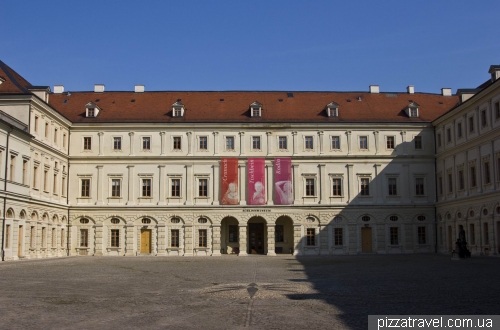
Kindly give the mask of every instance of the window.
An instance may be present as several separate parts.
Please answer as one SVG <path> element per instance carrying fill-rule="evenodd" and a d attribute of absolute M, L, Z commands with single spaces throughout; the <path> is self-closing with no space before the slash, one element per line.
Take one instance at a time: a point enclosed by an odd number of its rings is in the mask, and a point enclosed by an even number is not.
<path fill-rule="evenodd" d="M 205 229 L 199 229 L 199 247 L 207 247 L 207 230 Z"/>
<path fill-rule="evenodd" d="M 208 179 L 199 179 L 199 189 L 198 196 L 201 197 L 208 197 Z"/>
<path fill-rule="evenodd" d="M 488 223 L 484 223 L 483 225 L 484 241 L 484 245 L 489 245 L 489 228 Z"/>
<path fill-rule="evenodd" d="M 453 192 L 453 187 L 452 174 L 450 173 L 448 173 L 448 192 L 451 193 Z"/>
<path fill-rule="evenodd" d="M 491 183 L 491 179 L 490 170 L 489 162 L 484 162 L 484 174 L 485 184 L 487 184 Z"/>
<path fill-rule="evenodd" d="M 447 128 L 446 133 L 447 139 L 447 143 L 450 143 L 451 141 L 451 129 L 449 128 Z"/>
<path fill-rule="evenodd" d="M 399 242 L 398 227 L 390 227 L 390 244 L 393 245 L 398 245 Z"/>
<path fill-rule="evenodd" d="M 23 169 L 22 180 L 22 184 L 24 185 L 28 184 L 27 181 L 27 172 L 28 162 L 27 160 L 23 160 Z"/>
<path fill-rule="evenodd" d="M 284 226 L 282 225 L 276 225 L 275 228 L 275 242 L 284 242 Z"/>
<path fill-rule="evenodd" d="M 81 179 L 81 197 L 90 197 L 90 179 Z"/>
<path fill-rule="evenodd" d="M 368 144 L 367 146 L 368 141 L 368 137 L 366 136 L 360 136 L 359 139 L 359 145 L 360 149 L 364 150 L 368 149 Z"/>
<path fill-rule="evenodd" d="M 342 195 L 342 191 L 341 180 L 340 178 L 335 178 L 333 179 L 332 180 L 332 195 L 335 196 L 340 196 Z"/>
<path fill-rule="evenodd" d="M 228 227 L 229 233 L 229 242 L 238 242 L 238 225 L 229 225 L 229 229 Z"/>
<path fill-rule="evenodd" d="M 176 117 L 182 117 L 182 108 L 180 107 L 174 107 L 173 112 L 173 116 Z"/>
<path fill-rule="evenodd" d="M 151 190 L 151 186 L 152 180 L 150 179 L 142 179 L 142 197 L 151 197 L 152 195 L 151 196 L 152 191 Z"/>
<path fill-rule="evenodd" d="M 53 193 L 54 195 L 57 194 L 57 174 L 54 174 L 53 181 Z"/>
<path fill-rule="evenodd" d="M 48 138 L 49 134 L 49 125 L 46 121 L 45 126 L 45 138 Z"/>
<path fill-rule="evenodd" d="M 180 247 L 179 246 L 179 231 L 178 229 L 174 229 L 172 230 L 171 231 L 171 242 L 170 246 L 176 248 Z"/>
<path fill-rule="evenodd" d="M 234 137 L 230 136 L 232 137 L 226 137 L 226 150 L 234 150 Z"/>
<path fill-rule="evenodd" d="M 65 233 L 65 229 L 63 227 L 61 230 L 61 247 L 64 248 L 65 246 L 65 237 L 66 237 Z"/>
<path fill-rule="evenodd" d="M 334 107 L 329 107 L 328 110 L 328 117 L 338 117 L 338 108 Z"/>
<path fill-rule="evenodd" d="M 470 169 L 470 183 L 471 187 L 475 187 L 477 186 L 476 173 L 475 166 L 471 166 Z"/>
<path fill-rule="evenodd" d="M 36 235 L 35 231 L 35 227 L 33 226 L 31 226 L 30 229 L 30 247 L 32 250 L 35 246 L 35 239 L 36 239 L 35 235 Z"/>
<path fill-rule="evenodd" d="M 171 180 L 171 197 L 180 197 L 181 195 L 181 189 L 180 191 L 181 185 L 181 180 L 177 178 Z"/>
<path fill-rule="evenodd" d="M 120 230 L 118 229 L 111 229 L 111 247 L 118 248 L 120 245 Z"/>
<path fill-rule="evenodd" d="M 424 194 L 424 178 L 416 178 L 415 181 L 415 195 L 419 196 L 423 196 Z"/>
<path fill-rule="evenodd" d="M 176 150 L 181 150 L 181 137 L 173 137 L 173 149 Z"/>
<path fill-rule="evenodd" d="M 437 141 L 438 147 L 441 147 L 442 142 L 441 139 L 441 135 L 439 132 L 437 135 Z"/>
<path fill-rule="evenodd" d="M 312 150 L 314 149 L 313 138 L 312 136 L 306 136 L 305 139 L 305 149 L 308 150 Z"/>
<path fill-rule="evenodd" d="M 395 178 L 388 178 L 388 191 L 390 196 L 396 196 L 397 194 L 397 179 Z"/>
<path fill-rule="evenodd" d="M 331 147 L 331 148 L 335 150 L 339 150 L 340 148 L 340 137 L 338 136 L 332 136 Z"/>
<path fill-rule="evenodd" d="M 150 145 L 151 141 L 151 138 L 149 137 L 143 137 L 142 140 L 142 149 L 145 150 L 150 150 L 151 144 Z"/>
<path fill-rule="evenodd" d="M 458 182 L 459 190 L 463 190 L 464 188 L 464 175 L 463 170 L 459 170 L 458 173 Z"/>
<path fill-rule="evenodd" d="M 306 245 L 309 246 L 315 246 L 315 229 L 313 228 L 307 228 L 306 235 Z"/>
<path fill-rule="evenodd" d="M 306 179 L 306 196 L 315 196 L 315 179 L 311 178 L 307 178 L 309 179 Z"/>
<path fill-rule="evenodd" d="M 252 149 L 255 150 L 260 150 L 261 148 L 261 141 L 259 136 L 253 136 L 252 139 Z"/>
<path fill-rule="evenodd" d="M 82 149 L 87 150 L 91 150 L 92 146 L 91 145 L 91 137 L 84 137 L 83 143 L 84 141 L 84 148 Z"/>
<path fill-rule="evenodd" d="M 475 239 L 475 229 L 474 224 L 470 224 L 469 228 L 469 243 L 470 245 L 474 245 L 476 244 Z"/>
<path fill-rule="evenodd" d="M 393 215 L 389 217 L 390 221 L 394 221 L 392 222 L 398 221 L 398 216 Z"/>
<path fill-rule="evenodd" d="M 394 149 L 395 141 L 394 142 L 394 137 L 392 136 L 388 136 L 386 140 L 386 145 L 387 149 Z"/>
<path fill-rule="evenodd" d="M 414 107 L 410 107 L 409 111 L 410 110 L 409 114 L 410 112 L 410 117 L 418 117 L 418 108 Z"/>
<path fill-rule="evenodd" d="M 6 225 L 5 242 L 5 248 L 8 249 L 10 248 L 10 235 L 11 227 L 10 225 Z"/>
<path fill-rule="evenodd" d="M 112 188 L 112 197 L 120 197 L 121 195 L 121 179 L 113 179 L 111 180 Z"/>
<path fill-rule="evenodd" d="M 260 117 L 261 115 L 261 108 L 259 107 L 252 107 L 252 112 L 251 116 L 254 117 Z"/>
<path fill-rule="evenodd" d="M 457 137 L 460 138 L 462 137 L 462 124 L 460 121 L 457 125 Z"/>
<path fill-rule="evenodd" d="M 281 150 L 286 150 L 287 148 L 287 137 L 285 136 L 279 136 L 278 141 L 280 151 Z"/>
<path fill-rule="evenodd" d="M 52 228 L 51 235 L 51 246 L 54 247 L 56 246 L 56 233 L 55 228 Z"/>
<path fill-rule="evenodd" d="M 11 155 L 10 160 L 10 181 L 15 181 L 15 168 L 16 156 Z"/>
<path fill-rule="evenodd" d="M 205 136 L 200 136 L 199 139 L 199 150 L 205 150 L 209 149 L 207 147 L 207 137 Z"/>
<path fill-rule="evenodd" d="M 484 127 L 488 124 L 487 123 L 486 111 L 484 108 L 481 112 L 481 126 Z"/>
<path fill-rule="evenodd" d="M 64 132 L 63 137 L 63 148 L 66 148 L 67 146 L 67 136 Z"/>
<path fill-rule="evenodd" d="M 54 143 L 57 144 L 57 138 L 58 130 L 56 127 L 54 130 Z"/>
<path fill-rule="evenodd" d="M 88 108 L 88 117 L 95 117 L 95 108 Z"/>
<path fill-rule="evenodd" d="M 414 148 L 417 150 L 421 150 L 422 148 L 422 137 L 420 136 L 415 136 L 414 141 Z"/>
<path fill-rule="evenodd" d="M 474 117 L 472 116 L 470 117 L 469 118 L 469 131 L 470 133 L 474 132 Z"/>
<path fill-rule="evenodd" d="M 363 196 L 369 196 L 369 179 L 367 178 L 361 178 L 361 185 L 360 194 Z"/>
<path fill-rule="evenodd" d="M 114 137 L 113 140 L 113 150 L 121 150 L 121 137 Z"/>
<path fill-rule="evenodd" d="M 495 119 L 500 119 L 500 101 L 496 101 L 498 102 L 495 102 L 494 107 Z"/>
<path fill-rule="evenodd" d="M 417 231 L 418 239 L 418 244 L 426 244 L 426 227 L 418 227 Z"/>
<path fill-rule="evenodd" d="M 365 216 L 362 217 L 362 221 L 367 222 L 371 220 L 370 216 L 365 215 Z"/>
<path fill-rule="evenodd" d="M 147 218 L 143 218 L 141 221 L 142 224 L 151 224 L 151 219 Z"/>
<path fill-rule="evenodd" d="M 39 119 L 38 116 L 35 116 L 34 123 L 34 131 L 37 132 L 38 132 L 38 123 Z"/>
<path fill-rule="evenodd" d="M 343 244 L 343 228 L 334 228 L 334 245 L 337 246 L 342 246 Z"/>
<path fill-rule="evenodd" d="M 48 170 L 44 170 L 44 191 L 47 192 L 48 192 Z"/>
<path fill-rule="evenodd" d="M 46 247 L 46 227 L 42 227 L 41 238 L 41 247 L 44 248 Z"/>
<path fill-rule="evenodd" d="M 63 197 L 66 196 L 66 176 L 65 178 L 63 175 L 62 180 L 61 194 Z"/>
<path fill-rule="evenodd" d="M 33 173 L 33 188 L 38 188 L 38 166 L 34 166 Z"/>

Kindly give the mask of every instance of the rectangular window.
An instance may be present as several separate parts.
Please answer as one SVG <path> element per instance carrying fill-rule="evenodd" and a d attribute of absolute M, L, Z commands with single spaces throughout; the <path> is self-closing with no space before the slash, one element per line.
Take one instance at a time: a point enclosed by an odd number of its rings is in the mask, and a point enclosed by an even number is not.
<path fill-rule="evenodd" d="M 489 228 L 488 223 L 484 223 L 483 225 L 484 241 L 484 245 L 489 245 Z"/>
<path fill-rule="evenodd" d="M 27 172 L 28 162 L 27 160 L 23 160 L 23 167 L 22 171 L 23 169 L 22 178 L 22 184 L 24 185 L 28 184 L 27 181 Z"/>
<path fill-rule="evenodd" d="M 259 136 L 253 136 L 252 139 L 252 149 L 255 150 L 260 150 L 261 148 L 261 141 Z"/>
<path fill-rule="evenodd" d="M 334 228 L 334 245 L 337 246 L 342 246 L 343 244 L 343 228 Z"/>
<path fill-rule="evenodd" d="M 111 180 L 112 188 L 112 197 L 120 197 L 121 195 L 121 179 L 113 179 Z"/>
<path fill-rule="evenodd" d="M 46 228 L 44 227 L 42 227 L 41 234 L 41 247 L 44 248 L 46 247 Z"/>
<path fill-rule="evenodd" d="M 10 235 L 11 227 L 10 225 L 6 225 L 5 242 L 5 248 L 8 249 L 10 248 Z"/>
<path fill-rule="evenodd" d="M 90 197 L 90 179 L 81 179 L 81 197 Z"/>
<path fill-rule="evenodd" d="M 173 230 L 171 230 L 171 242 L 170 246 L 176 248 L 180 247 L 179 246 L 179 230 L 175 229 Z"/>
<path fill-rule="evenodd" d="M 469 228 L 469 243 L 470 245 L 474 245 L 476 244 L 475 239 L 475 228 L 474 224 L 470 224 Z"/>
<path fill-rule="evenodd" d="M 198 196 L 201 197 L 208 197 L 208 179 L 199 179 L 199 192 Z"/>
<path fill-rule="evenodd" d="M 359 139 L 359 143 L 360 149 L 366 150 L 367 148 L 368 150 L 368 144 L 367 146 L 368 141 L 368 137 L 366 136 L 360 136 Z"/>
<path fill-rule="evenodd" d="M 447 128 L 446 133 L 447 139 L 447 143 L 450 143 L 451 141 L 451 129 L 449 128 Z"/>
<path fill-rule="evenodd" d="M 207 247 L 207 230 L 205 229 L 200 229 L 199 232 L 199 247 Z"/>
<path fill-rule="evenodd" d="M 65 178 L 63 175 L 62 180 L 61 194 L 63 197 L 66 196 L 66 176 Z"/>
<path fill-rule="evenodd" d="M 284 226 L 282 225 L 276 225 L 275 228 L 275 242 L 284 242 Z"/>
<path fill-rule="evenodd" d="M 441 139 L 441 135 L 439 132 L 437 135 L 437 143 L 438 147 L 441 147 L 442 142 Z"/>
<path fill-rule="evenodd" d="M 342 191 L 341 180 L 340 178 L 335 178 L 333 179 L 332 180 L 332 195 L 335 196 L 340 196 L 342 195 Z"/>
<path fill-rule="evenodd" d="M 367 178 L 361 178 L 361 185 L 360 194 L 363 196 L 369 196 L 369 179 Z"/>
<path fill-rule="evenodd" d="M 200 136 L 199 139 L 199 150 L 207 150 L 207 137 L 205 136 Z"/>
<path fill-rule="evenodd" d="M 55 247 L 56 245 L 56 229 L 54 228 L 52 228 L 51 237 L 51 247 Z"/>
<path fill-rule="evenodd" d="M 150 179 L 142 179 L 142 197 L 149 197 L 153 196 L 150 194 L 152 193 L 151 188 L 152 180 Z"/>
<path fill-rule="evenodd" d="M 464 174 L 463 170 L 459 170 L 458 173 L 458 180 L 459 190 L 463 190 L 464 188 Z"/>
<path fill-rule="evenodd" d="M 390 196 L 396 196 L 397 194 L 397 179 L 395 178 L 388 178 L 388 191 Z"/>
<path fill-rule="evenodd" d="M 88 108 L 88 117 L 95 117 L 95 108 Z"/>
<path fill-rule="evenodd" d="M 394 136 L 388 136 L 386 142 L 386 148 L 389 149 L 394 149 L 395 141 Z"/>
<path fill-rule="evenodd" d="M 438 192 L 441 196 L 443 193 L 443 181 L 441 176 L 439 176 L 438 179 Z"/>
<path fill-rule="evenodd" d="M 462 124 L 460 121 L 457 125 L 457 137 L 460 138 L 462 137 Z"/>
<path fill-rule="evenodd" d="M 92 146 L 91 145 L 91 137 L 84 137 L 83 143 L 84 141 L 84 148 L 82 149 L 87 150 L 91 150 Z"/>
<path fill-rule="evenodd" d="M 474 117 L 472 116 L 470 117 L 469 118 L 469 131 L 470 133 L 474 132 Z"/>
<path fill-rule="evenodd" d="M 315 246 L 315 229 L 313 228 L 307 228 L 306 235 L 306 245 L 309 246 Z"/>
<path fill-rule="evenodd" d="M 45 123 L 45 138 L 48 138 L 49 134 L 49 124 L 47 123 Z"/>
<path fill-rule="evenodd" d="M 67 146 L 67 136 L 64 132 L 63 137 L 63 148 L 66 148 Z"/>
<path fill-rule="evenodd" d="M 415 195 L 419 196 L 423 196 L 424 194 L 424 178 L 416 178 L 415 181 Z"/>
<path fill-rule="evenodd" d="M 180 192 L 181 193 L 180 189 L 181 187 L 181 180 L 179 179 L 172 179 L 171 182 L 171 197 L 179 197 L 181 196 Z"/>
<path fill-rule="evenodd" d="M 34 122 L 34 131 L 37 132 L 38 132 L 38 123 L 39 119 L 36 115 L 35 117 Z"/>
<path fill-rule="evenodd" d="M 258 117 L 262 116 L 260 114 L 260 108 L 258 107 L 253 107 L 252 110 L 252 117 Z"/>
<path fill-rule="evenodd" d="M 30 229 L 30 247 L 32 250 L 35 246 L 35 238 L 36 240 L 35 226 L 31 226 Z"/>
<path fill-rule="evenodd" d="M 54 174 L 53 181 L 53 193 L 54 195 L 57 194 L 57 174 Z"/>
<path fill-rule="evenodd" d="M 398 245 L 399 243 L 398 227 L 390 227 L 390 244 L 393 245 Z"/>
<path fill-rule="evenodd" d="M 418 227 L 417 231 L 418 239 L 418 244 L 426 244 L 426 227 Z"/>
<path fill-rule="evenodd" d="M 481 126 L 484 127 L 488 124 L 487 123 L 486 110 L 482 110 L 481 113 Z"/>
<path fill-rule="evenodd" d="M 500 101 L 497 101 L 494 105 L 495 119 L 500 119 Z"/>
<path fill-rule="evenodd" d="M 16 158 L 15 156 L 11 156 L 10 161 L 10 169 L 9 167 L 10 173 L 10 181 L 15 181 L 15 168 Z"/>
<path fill-rule="evenodd" d="M 54 143 L 57 144 L 57 140 L 58 130 L 56 127 L 54 130 Z"/>
<path fill-rule="evenodd" d="M 308 150 L 313 150 L 314 148 L 313 137 L 311 136 L 306 136 L 305 139 L 305 149 Z"/>
<path fill-rule="evenodd" d="M 410 108 L 410 117 L 418 117 L 418 108 L 412 108 L 414 107 Z"/>
<path fill-rule="evenodd" d="M 306 196 L 315 196 L 315 179 L 311 179 L 306 179 Z"/>
<path fill-rule="evenodd" d="M 421 150 L 422 148 L 422 137 L 420 136 L 415 136 L 414 141 L 414 148 L 417 150 Z"/>
<path fill-rule="evenodd" d="M 340 148 L 340 136 L 332 136 L 332 146 L 331 144 L 332 149 L 337 150 L 341 149 Z"/>
<path fill-rule="evenodd" d="M 142 149 L 145 150 L 150 150 L 151 145 L 151 141 L 150 137 L 143 137 L 142 140 Z"/>
<path fill-rule="evenodd" d="M 238 225 L 229 225 L 229 229 L 228 227 L 229 233 L 229 242 L 233 242 L 237 243 L 238 241 Z"/>
<path fill-rule="evenodd" d="M 121 148 L 121 137 L 114 137 L 113 140 L 113 150 L 121 150 L 122 146 Z"/>
<path fill-rule="evenodd" d="M 48 192 L 48 170 L 44 170 L 44 191 L 47 192 Z"/>
<path fill-rule="evenodd" d="M 111 247 L 113 247 L 118 248 L 120 245 L 120 230 L 118 229 L 111 229 Z"/>
<path fill-rule="evenodd" d="M 174 113 L 174 117 L 181 117 L 182 115 L 182 108 L 178 107 L 175 107 L 173 111 Z"/>
<path fill-rule="evenodd" d="M 226 137 L 226 150 L 234 150 L 234 137 L 230 136 L 232 137 Z"/>
<path fill-rule="evenodd" d="M 286 150 L 287 148 L 287 137 L 285 136 L 279 136 L 278 141 L 279 145 L 279 149 L 282 150 Z"/>
<path fill-rule="evenodd" d="M 484 162 L 484 172 L 485 184 L 487 184 L 491 183 L 490 167 L 489 162 Z"/>
<path fill-rule="evenodd" d="M 181 150 L 181 137 L 173 137 L 173 149 L 176 150 Z"/>
<path fill-rule="evenodd" d="M 448 192 L 451 193 L 453 192 L 453 187 L 452 174 L 450 173 L 448 173 Z"/>
<path fill-rule="evenodd" d="M 34 166 L 33 173 L 33 188 L 38 188 L 38 166 Z"/>
<path fill-rule="evenodd" d="M 63 227 L 61 230 L 61 240 L 60 238 L 61 247 L 64 248 L 65 246 L 65 237 L 66 237 L 65 233 L 65 229 Z"/>
<path fill-rule="evenodd" d="M 477 183 L 476 179 L 476 175 L 475 166 L 471 166 L 470 169 L 470 183 L 471 187 L 476 187 Z"/>

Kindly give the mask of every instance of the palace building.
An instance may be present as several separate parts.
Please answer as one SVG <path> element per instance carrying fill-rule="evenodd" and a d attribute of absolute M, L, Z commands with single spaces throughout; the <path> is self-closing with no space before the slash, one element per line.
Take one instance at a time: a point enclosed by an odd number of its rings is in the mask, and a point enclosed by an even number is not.
<path fill-rule="evenodd" d="M 65 91 L 64 86 L 34 86 L 0 60 L 0 169 L 2 205 L 2 260 L 80 255 L 139 256 L 205 256 L 261 254 L 332 255 L 367 253 L 450 253 L 458 236 L 465 236 L 473 254 L 498 254 L 500 247 L 500 66 L 490 66 L 491 79 L 476 89 L 458 90 L 456 96 L 446 87 L 439 94 L 417 93 L 412 85 L 404 92 L 381 92 L 379 86 L 372 85 L 366 92 L 184 91 L 146 91 L 145 86 L 136 85 L 132 91 L 106 91 L 104 85 L 95 85 L 92 91 Z"/>

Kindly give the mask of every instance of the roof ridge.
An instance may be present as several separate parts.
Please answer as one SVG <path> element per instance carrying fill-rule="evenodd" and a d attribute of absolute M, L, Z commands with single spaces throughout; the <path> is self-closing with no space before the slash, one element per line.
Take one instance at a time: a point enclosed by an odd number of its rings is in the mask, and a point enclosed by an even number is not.
<path fill-rule="evenodd" d="M 25 81 L 28 85 L 29 86 L 31 86 L 31 83 L 30 83 L 23 77 L 9 66 L 6 64 L 1 60 L 0 61 L 0 68 L 4 71 L 7 76 L 8 79 L 18 88 L 23 92 L 27 94 L 31 94 L 31 92 L 24 86 L 20 83 L 16 77 L 17 76 Z"/>

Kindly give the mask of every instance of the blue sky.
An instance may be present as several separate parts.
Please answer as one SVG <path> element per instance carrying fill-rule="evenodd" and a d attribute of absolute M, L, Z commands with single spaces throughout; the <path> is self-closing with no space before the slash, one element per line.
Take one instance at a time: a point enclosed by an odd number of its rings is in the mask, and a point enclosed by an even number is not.
<path fill-rule="evenodd" d="M 107 90 L 133 90 L 134 84 L 146 84 L 146 90 L 306 90 L 365 91 L 370 84 L 379 84 L 382 91 L 405 91 L 406 86 L 412 84 L 417 92 L 439 93 L 441 87 L 462 88 L 475 87 L 488 79 L 489 64 L 500 64 L 500 39 L 498 35 L 498 17 L 500 1 L 254 1 L 92 1 L 28 1 L 0 0 L 1 41 L 0 58 L 35 85 L 64 84 L 66 90 L 92 90 L 95 83 L 104 83 Z"/>

